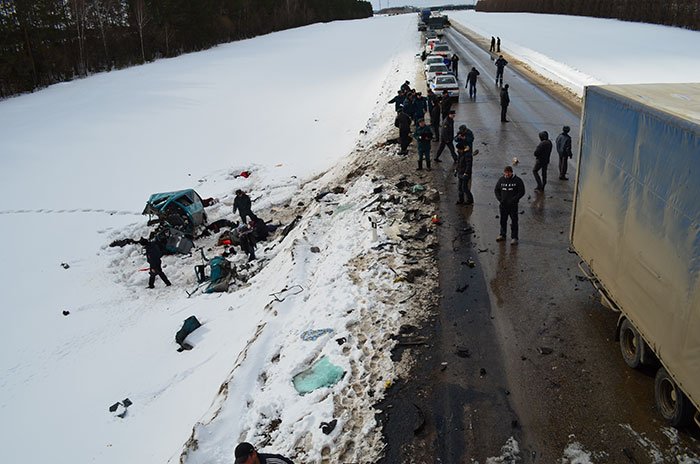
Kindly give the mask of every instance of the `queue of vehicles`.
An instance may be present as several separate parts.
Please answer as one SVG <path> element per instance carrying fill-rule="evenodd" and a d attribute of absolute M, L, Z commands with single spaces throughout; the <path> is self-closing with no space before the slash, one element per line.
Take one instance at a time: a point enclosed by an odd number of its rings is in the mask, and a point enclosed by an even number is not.
<path fill-rule="evenodd" d="M 425 58 L 424 62 L 426 82 L 429 89 L 440 95 L 446 90 L 451 98 L 459 99 L 460 88 L 458 80 L 454 75 L 448 66 L 445 61 L 451 57 L 453 53 L 447 43 L 443 42 L 436 38 L 430 37 L 426 33 L 425 42 Z"/>

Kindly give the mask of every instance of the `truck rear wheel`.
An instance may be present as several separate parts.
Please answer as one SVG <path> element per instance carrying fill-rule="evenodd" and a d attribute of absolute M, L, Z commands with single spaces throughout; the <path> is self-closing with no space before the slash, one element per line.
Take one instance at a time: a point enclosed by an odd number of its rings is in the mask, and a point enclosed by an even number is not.
<path fill-rule="evenodd" d="M 626 318 L 622 323 L 620 328 L 619 341 L 621 351 L 623 358 L 628 366 L 632 368 L 639 368 L 642 364 L 642 353 L 644 341 L 630 321 Z"/>
<path fill-rule="evenodd" d="M 668 373 L 665 368 L 661 367 L 657 372 L 655 380 L 655 398 L 657 407 L 662 416 L 674 427 L 680 427 L 688 424 L 694 412 L 694 407 L 688 399 Z"/>

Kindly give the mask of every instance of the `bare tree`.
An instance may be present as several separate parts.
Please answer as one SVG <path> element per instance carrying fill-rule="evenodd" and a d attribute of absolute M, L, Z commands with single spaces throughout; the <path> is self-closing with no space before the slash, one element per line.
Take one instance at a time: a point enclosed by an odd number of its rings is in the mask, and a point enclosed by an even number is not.
<path fill-rule="evenodd" d="M 110 14 L 115 0 L 90 0 L 90 11 L 92 18 L 98 27 L 102 41 L 106 64 L 108 64 L 110 59 L 108 50 L 106 32 Z"/>
<path fill-rule="evenodd" d="M 70 0 L 70 17 L 73 21 L 76 29 L 76 36 L 78 44 L 79 54 L 78 72 L 83 75 L 87 75 L 87 67 L 85 49 L 85 34 L 87 19 L 87 10 L 85 0 Z"/>
<path fill-rule="evenodd" d="M 140 41 L 141 51 L 143 63 L 146 61 L 145 56 L 143 36 L 143 32 L 145 27 L 148 23 L 150 19 L 147 14 L 145 0 L 135 0 L 134 5 L 134 17 L 137 25 Z"/>

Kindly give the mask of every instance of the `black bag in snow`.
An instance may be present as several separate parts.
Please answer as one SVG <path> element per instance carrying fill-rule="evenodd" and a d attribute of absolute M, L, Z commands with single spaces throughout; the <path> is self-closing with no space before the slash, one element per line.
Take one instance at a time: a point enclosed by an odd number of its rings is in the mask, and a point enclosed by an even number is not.
<path fill-rule="evenodd" d="M 188 335 L 194 331 L 202 325 L 195 316 L 190 316 L 185 320 L 181 329 L 176 333 L 175 340 L 177 344 L 184 348 L 184 342 Z"/>

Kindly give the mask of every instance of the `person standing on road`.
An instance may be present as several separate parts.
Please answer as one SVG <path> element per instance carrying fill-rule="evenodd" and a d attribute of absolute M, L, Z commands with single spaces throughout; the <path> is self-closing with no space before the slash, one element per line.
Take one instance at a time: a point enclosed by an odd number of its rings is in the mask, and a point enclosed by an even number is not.
<path fill-rule="evenodd" d="M 258 453 L 256 449 L 250 443 L 242 442 L 235 447 L 234 454 L 235 459 L 234 464 L 295 464 L 291 460 L 281 455 L 277 454 Z"/>
<path fill-rule="evenodd" d="M 446 146 L 450 152 L 453 159 L 456 163 L 457 157 L 453 144 L 454 132 L 454 121 L 456 114 L 454 110 L 450 110 L 447 118 L 444 119 L 442 123 L 441 140 L 439 147 L 436 153 L 435 161 L 440 163 L 440 156 Z"/>
<path fill-rule="evenodd" d="M 164 253 L 162 243 L 155 241 L 149 241 L 143 237 L 139 242 L 145 249 L 146 256 L 149 267 L 149 275 L 148 288 L 153 289 L 154 287 L 156 276 L 160 277 L 166 286 L 171 286 L 171 283 L 163 272 L 162 267 L 161 259 Z"/>
<path fill-rule="evenodd" d="M 456 78 L 457 76 L 458 78 L 458 71 L 459 57 L 455 54 L 452 55 L 451 60 L 452 70 Z"/>
<path fill-rule="evenodd" d="M 439 143 L 440 139 L 439 132 L 441 120 L 441 108 L 440 101 L 439 97 L 435 101 L 433 108 L 430 113 L 431 123 L 434 135 L 434 141 Z"/>
<path fill-rule="evenodd" d="M 566 176 L 568 165 L 568 159 L 572 158 L 573 155 L 572 150 L 572 143 L 570 135 L 569 137 L 570 127 L 568 126 L 563 126 L 562 133 L 556 138 L 556 147 L 559 157 L 559 180 L 569 180 Z"/>
<path fill-rule="evenodd" d="M 500 225 L 500 233 L 496 240 L 499 242 L 506 240 L 506 235 L 508 219 L 510 216 L 511 224 L 511 245 L 517 245 L 519 240 L 518 219 L 518 202 L 525 194 L 525 189 L 523 181 L 513 173 L 513 168 L 510 166 L 506 166 L 503 171 L 503 175 L 498 181 L 495 187 L 495 195 L 499 203 Z"/>
<path fill-rule="evenodd" d="M 492 36 L 491 38 L 490 51 L 491 52 L 495 52 L 496 38 Z"/>
<path fill-rule="evenodd" d="M 395 120 L 395 125 L 399 130 L 399 140 L 401 149 L 400 152 L 401 155 L 407 155 L 407 149 L 410 143 L 410 129 L 411 121 L 408 115 L 402 110 L 398 114 Z"/>
<path fill-rule="evenodd" d="M 496 53 L 500 53 L 501 40 L 500 37 L 497 37 L 496 44 Z"/>
<path fill-rule="evenodd" d="M 464 204 L 466 199 L 466 204 L 471 205 L 474 201 L 471 191 L 471 186 L 473 159 L 473 154 L 470 145 L 470 139 L 473 144 L 473 135 L 466 125 L 461 125 L 455 140 L 456 147 L 458 155 L 455 170 L 455 174 L 458 179 L 458 186 L 459 198 L 456 204 Z"/>
<path fill-rule="evenodd" d="M 467 76 L 467 86 L 469 90 L 469 97 L 475 99 L 476 95 L 476 85 L 478 77 L 480 74 L 478 70 L 473 66 L 471 70 Z"/>
<path fill-rule="evenodd" d="M 434 107 L 438 100 L 438 96 L 434 93 L 432 89 L 428 88 L 427 93 L 427 100 L 428 110 L 429 114 L 432 114 L 433 107 Z"/>
<path fill-rule="evenodd" d="M 430 127 L 426 126 L 424 119 L 419 119 L 417 128 L 414 133 L 414 137 L 418 143 L 418 166 L 417 170 L 422 170 L 423 160 L 425 160 L 427 169 L 429 172 L 431 169 L 430 152 L 431 142 L 433 135 Z"/>
<path fill-rule="evenodd" d="M 496 80 L 496 85 L 502 85 L 503 83 L 503 75 L 505 66 L 509 63 L 504 59 L 502 55 L 499 55 L 499 57 L 495 62 L 495 66 L 497 67 Z"/>
<path fill-rule="evenodd" d="M 442 120 L 447 118 L 452 106 L 452 101 L 447 90 L 443 90 L 442 97 L 440 105 L 441 107 L 441 116 Z"/>
<path fill-rule="evenodd" d="M 532 172 L 537 183 L 536 191 L 544 192 L 544 189 L 547 182 L 547 170 L 552 149 L 552 143 L 548 138 L 548 131 L 540 131 L 539 136 L 540 142 L 536 148 L 534 155 L 536 159 L 535 165 Z M 541 170 L 542 176 L 541 178 L 539 172 Z"/>
<path fill-rule="evenodd" d="M 509 93 L 509 84 L 507 84 L 501 89 L 500 93 L 501 115 L 501 122 L 509 122 L 507 119 L 507 109 L 510 102 Z"/>
<path fill-rule="evenodd" d="M 246 216 L 253 220 L 259 219 L 251 212 L 251 199 L 246 193 L 239 189 L 235 193 L 236 196 L 233 203 L 233 211 L 234 215 L 238 210 L 241 220 L 241 224 L 246 224 Z"/>

